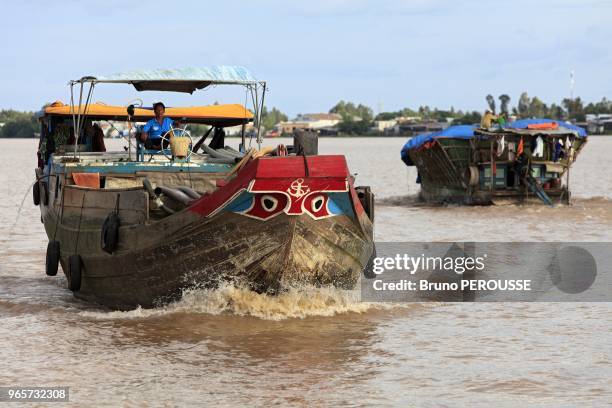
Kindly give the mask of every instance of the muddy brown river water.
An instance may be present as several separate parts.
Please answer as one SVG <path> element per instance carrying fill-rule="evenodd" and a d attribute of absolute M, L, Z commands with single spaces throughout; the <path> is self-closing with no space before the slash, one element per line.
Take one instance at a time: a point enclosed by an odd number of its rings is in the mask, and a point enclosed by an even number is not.
<path fill-rule="evenodd" d="M 500 406 L 610 406 L 612 399 L 612 303 L 437 303 L 393 305 L 360 303 L 358 293 L 329 289 L 304 288 L 273 298 L 230 287 L 188 293 L 183 300 L 162 309 L 113 312 L 73 299 L 62 277 L 48 278 L 44 273 L 46 240 L 38 209 L 32 205 L 29 193 L 16 224 L 17 210 L 34 176 L 35 140 L 0 140 L 0 380 L 0 386 L 69 386 L 71 406 L 216 406 L 287 404 L 301 406 Z M 402 164 L 398 153 L 405 140 L 398 138 L 320 139 L 321 153 L 345 153 L 360 185 L 371 185 L 377 196 L 376 241 L 612 241 L 612 138 L 592 137 L 572 171 L 573 205 L 550 209 L 543 207 L 425 207 L 416 202 L 416 173 Z"/>

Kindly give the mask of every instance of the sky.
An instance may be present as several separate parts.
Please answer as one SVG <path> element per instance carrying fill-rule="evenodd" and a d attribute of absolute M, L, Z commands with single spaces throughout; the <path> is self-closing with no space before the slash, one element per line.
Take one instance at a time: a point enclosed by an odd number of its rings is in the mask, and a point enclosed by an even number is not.
<path fill-rule="evenodd" d="M 548 102 L 559 102 L 570 94 L 570 70 L 575 70 L 575 95 L 589 102 L 612 96 L 612 1 L 590 0 L 523 1 L 392 0 L 224 1 L 132 1 L 128 0 L 82 1 L 2 0 L 0 87 L 0 109 L 38 110 L 45 102 L 69 100 L 68 80 L 84 76 L 142 69 L 224 65 L 243 65 L 259 79 L 268 81 L 267 107 L 274 106 L 291 115 L 327 111 L 341 99 L 366 104 L 376 112 L 426 105 L 445 108 L 485 110 L 485 95 L 510 94 L 514 106 L 523 90 Z M 129 86 L 107 85 L 96 88 L 93 100 L 122 105 L 138 97 L 147 105 L 161 98 L 168 105 L 203 105 L 211 103 L 244 103 L 244 91 L 236 87 L 229 89 L 216 88 L 191 94 L 137 92 Z"/>

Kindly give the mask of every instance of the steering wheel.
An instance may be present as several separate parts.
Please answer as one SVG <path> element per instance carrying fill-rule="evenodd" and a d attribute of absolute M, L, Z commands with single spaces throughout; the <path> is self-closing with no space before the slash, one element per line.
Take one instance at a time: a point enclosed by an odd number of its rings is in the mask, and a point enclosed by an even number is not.
<path fill-rule="evenodd" d="M 189 144 L 188 153 L 185 159 L 189 159 L 193 153 L 193 140 L 189 131 L 186 130 L 186 128 L 172 128 L 161 136 L 160 145 L 161 151 L 168 160 L 173 160 L 174 156 L 173 157 L 170 144 L 171 138 L 179 138 L 184 137 L 189 139 Z M 168 144 L 168 149 L 164 148 L 164 144 Z"/>

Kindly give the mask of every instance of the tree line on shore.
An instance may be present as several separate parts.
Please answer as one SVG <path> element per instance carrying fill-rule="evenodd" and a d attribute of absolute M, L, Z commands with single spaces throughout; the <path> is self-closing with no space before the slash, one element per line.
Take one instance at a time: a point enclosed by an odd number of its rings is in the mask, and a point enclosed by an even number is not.
<path fill-rule="evenodd" d="M 483 112 L 456 110 L 452 107 L 446 110 L 424 105 L 416 109 L 406 107 L 397 111 L 387 112 L 381 112 L 374 116 L 373 109 L 365 105 L 341 100 L 327 112 L 339 114 L 343 118 L 338 125 L 338 132 L 345 134 L 361 135 L 371 133 L 374 122 L 381 120 L 390 120 L 398 118 L 417 118 L 421 121 L 448 122 L 455 124 L 476 124 L 480 122 Z M 510 107 L 511 98 L 505 94 L 501 95 L 497 98 L 500 102 L 499 110 L 520 118 L 540 117 L 577 122 L 585 122 L 587 114 L 612 114 L 612 102 L 604 97 L 601 101 L 585 104 L 580 97 L 563 99 L 560 104 L 555 103 L 547 104 L 536 96 L 531 97 L 524 91 L 520 96 L 516 106 Z M 40 126 L 33 113 L 11 110 L 0 110 L 0 138 L 30 138 L 40 131 Z M 269 109 L 265 106 L 262 111 L 262 126 L 269 131 L 278 123 L 288 120 L 288 116 L 277 108 Z M 486 100 L 490 110 L 496 111 L 496 99 L 491 95 L 487 95 Z"/>
<path fill-rule="evenodd" d="M 13 110 L 0 110 L 0 124 L 2 124 L 0 128 L 0 138 L 28 138 L 35 137 L 35 133 L 40 132 L 40 126 L 33 112 L 25 112 Z"/>
<path fill-rule="evenodd" d="M 371 133 L 374 122 L 402 118 L 408 119 L 415 118 L 424 122 L 452 122 L 452 124 L 480 124 L 483 112 L 456 110 L 452 107 L 446 110 L 424 105 L 416 109 L 406 107 L 397 111 L 381 112 L 374 116 L 373 109 L 365 105 L 341 100 L 327 112 L 339 114 L 342 118 L 338 126 L 339 133 L 361 135 Z M 601 101 L 586 104 L 580 97 L 563 99 L 560 104 L 554 103 L 548 105 L 536 96 L 531 97 L 524 91 L 520 96 L 516 106 L 510 107 L 511 98 L 505 94 L 499 95 L 498 100 L 500 101 L 499 110 L 519 119 L 536 117 L 577 122 L 585 122 L 587 114 L 612 114 L 612 102 L 604 97 Z M 262 112 L 262 124 L 266 129 L 270 129 L 278 122 L 287 120 L 287 116 L 274 107 L 269 115 L 266 110 Z M 491 95 L 487 95 L 486 100 L 489 109 L 495 112 L 496 108 L 495 98 Z"/>

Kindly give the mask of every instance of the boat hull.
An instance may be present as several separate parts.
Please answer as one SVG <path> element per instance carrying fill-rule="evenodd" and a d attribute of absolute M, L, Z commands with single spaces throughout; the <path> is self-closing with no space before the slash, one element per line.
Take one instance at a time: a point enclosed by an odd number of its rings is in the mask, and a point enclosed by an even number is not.
<path fill-rule="evenodd" d="M 68 279 L 68 258 L 76 252 L 69 250 L 77 245 L 82 262 L 81 288 L 74 294 L 79 298 L 99 303 L 114 309 L 132 309 L 136 307 L 154 307 L 180 298 L 183 291 L 192 288 L 211 288 L 225 282 L 243 285 L 259 292 L 275 293 L 289 287 L 303 285 L 330 286 L 351 289 L 355 286 L 373 251 L 373 242 L 350 217 L 340 216 L 316 221 L 306 215 L 296 216 L 281 215 L 265 222 L 248 218 L 235 214 L 222 214 L 210 220 L 188 220 L 189 214 L 182 214 L 182 228 L 176 228 L 160 236 L 158 227 L 153 231 L 127 231 L 121 234 L 121 241 L 135 239 L 112 255 L 99 250 L 99 230 L 81 231 L 78 245 L 76 231 L 61 229 L 54 233 L 54 219 L 50 217 L 46 224 L 51 240 L 54 235 L 60 243 L 62 268 Z M 141 237 L 156 236 L 160 238 L 150 243 Z"/>
<path fill-rule="evenodd" d="M 213 288 L 226 282 L 273 294 L 288 288 L 304 285 L 331 286 L 347 289 L 354 288 L 374 252 L 373 225 L 361 204 L 354 187 L 341 178 L 336 182 L 332 179 L 298 178 L 303 191 L 307 184 L 312 191 L 296 199 L 282 189 L 294 187 L 293 179 L 257 177 L 270 165 L 278 165 L 274 161 L 260 165 L 255 163 L 225 187 L 196 201 L 182 210 L 159 220 L 139 221 L 140 214 L 132 214 L 137 203 L 148 204 L 141 191 L 109 191 L 85 189 L 69 186 L 56 190 L 52 187 L 48 205 L 41 205 L 42 219 L 50 241 L 59 241 L 60 265 L 70 283 L 70 257 L 77 255 L 80 259 L 80 286 L 73 291 L 76 297 L 101 304 L 114 309 L 127 310 L 139 307 L 155 307 L 179 299 L 185 290 L 195 288 Z M 135 222 L 118 228 L 118 245 L 112 253 L 104 252 L 101 242 L 103 220 L 120 196 L 119 214 Z M 277 200 L 276 209 L 268 211 L 256 206 L 263 198 Z M 340 186 L 328 191 L 335 183 Z"/>

